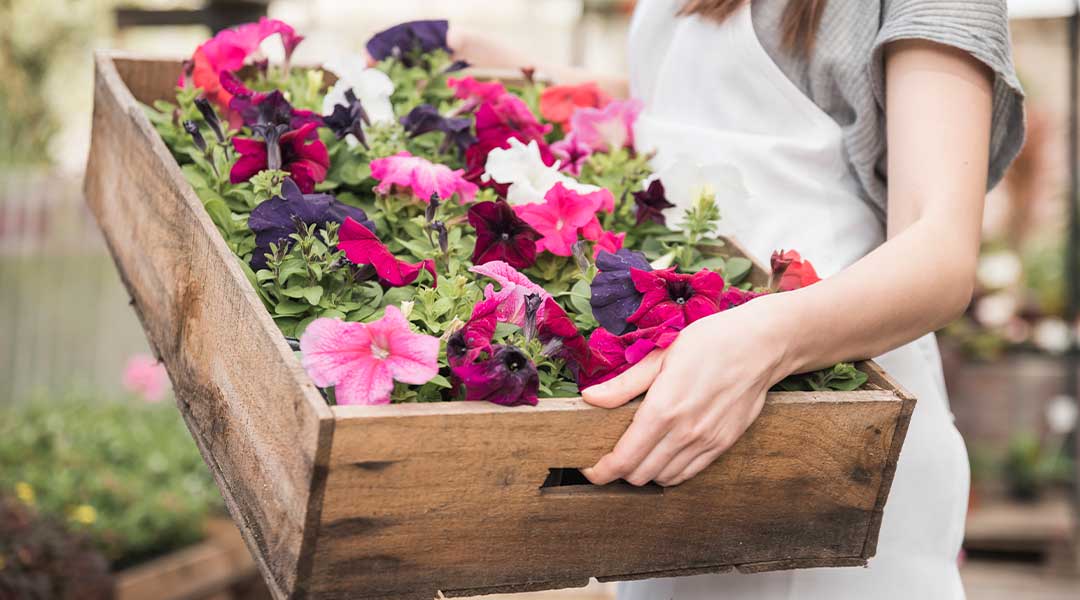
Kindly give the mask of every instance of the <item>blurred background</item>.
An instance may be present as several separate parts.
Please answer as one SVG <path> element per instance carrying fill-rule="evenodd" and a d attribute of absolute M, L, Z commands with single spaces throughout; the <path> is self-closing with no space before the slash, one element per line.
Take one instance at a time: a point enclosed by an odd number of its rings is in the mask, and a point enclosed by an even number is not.
<path fill-rule="evenodd" d="M 154 55 L 186 56 L 215 29 L 267 15 L 285 20 L 307 37 L 293 60 L 314 63 L 359 49 L 372 33 L 403 20 L 446 16 L 455 25 L 488 31 L 536 55 L 610 72 L 625 71 L 624 44 L 632 0 L 398 0 L 394 2 L 169 0 L 1 0 L 0 9 L 0 161 L 0 371 L 0 584 L 7 560 L 30 561 L 45 577 L 26 583 L 28 590 L 48 590 L 48 576 L 76 575 L 86 582 L 86 597 L 164 598 L 162 590 L 176 590 L 172 598 L 256 599 L 266 597 L 244 547 L 224 513 L 215 488 L 172 404 L 167 375 L 150 357 L 142 331 L 81 196 L 81 179 L 89 144 L 93 76 L 90 50 L 107 47 Z M 1077 3 L 1071 0 L 1010 1 L 1015 61 L 1028 95 L 1028 141 L 1003 183 L 989 194 L 977 294 L 968 313 L 940 334 L 953 410 L 970 452 L 973 481 L 962 570 L 969 598 L 1080 598 L 1077 504 L 1073 498 L 1076 407 L 1071 391 L 1080 372 L 1070 346 L 1078 332 L 1068 309 L 1069 175 L 1078 167 L 1068 160 L 1070 99 L 1069 18 Z M 514 598 L 612 599 L 612 587 L 596 584 L 582 590 L 519 595 Z M 37 548 L 32 556 L 9 556 L 6 540 L 29 535 Z"/>

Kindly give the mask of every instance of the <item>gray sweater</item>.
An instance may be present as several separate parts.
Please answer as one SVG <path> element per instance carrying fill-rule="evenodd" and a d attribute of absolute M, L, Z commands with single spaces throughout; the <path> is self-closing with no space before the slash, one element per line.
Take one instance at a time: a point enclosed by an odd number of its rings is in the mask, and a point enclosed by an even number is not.
<path fill-rule="evenodd" d="M 793 56 L 781 48 L 780 18 L 789 0 L 754 0 L 753 23 L 762 45 L 787 76 L 842 127 L 849 166 L 859 181 L 864 198 L 885 217 L 887 180 L 886 165 L 884 45 L 899 39 L 923 39 L 959 48 L 987 65 L 995 73 L 988 181 L 988 189 L 996 184 L 1021 147 L 1024 135 L 1023 92 L 1014 70 L 1005 0 L 829 0 L 817 33 L 815 49 L 809 57 Z"/>

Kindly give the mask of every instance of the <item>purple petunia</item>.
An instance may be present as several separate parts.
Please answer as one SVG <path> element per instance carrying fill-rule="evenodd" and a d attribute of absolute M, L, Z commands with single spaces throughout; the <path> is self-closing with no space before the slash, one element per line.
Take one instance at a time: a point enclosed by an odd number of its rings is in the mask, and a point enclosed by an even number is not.
<path fill-rule="evenodd" d="M 643 295 L 635 286 L 631 274 L 632 269 L 651 271 L 651 267 L 643 254 L 625 249 L 621 249 L 614 253 L 604 251 L 600 252 L 596 260 L 596 265 L 599 271 L 591 285 L 591 304 L 594 316 L 603 328 L 616 335 L 621 335 L 636 329 L 634 325 L 628 322 L 628 318 L 636 312 L 641 303 Z"/>
<path fill-rule="evenodd" d="M 488 358 L 476 362 L 464 364 L 452 368 L 452 372 L 464 386 L 466 391 L 466 401 L 486 401 L 505 406 L 536 405 L 538 401 L 539 377 L 535 366 L 525 353 L 513 346 L 505 345 L 494 345 Z"/>
<path fill-rule="evenodd" d="M 336 138 L 340 140 L 351 134 L 366 148 L 368 147 L 363 127 L 371 124 L 370 118 L 351 88 L 343 92 L 347 105 L 336 104 L 331 114 L 323 117 L 323 123 L 334 133 Z"/>
<path fill-rule="evenodd" d="M 457 148 L 459 155 L 463 155 L 466 149 L 477 141 L 472 132 L 472 120 L 465 117 L 443 117 L 436 108 L 428 104 L 421 104 L 413 109 L 405 116 L 399 120 L 411 138 L 435 131 L 443 132 L 445 136 L 440 151 L 444 152 L 452 145 Z"/>
<path fill-rule="evenodd" d="M 472 258 L 474 264 L 479 265 L 494 261 L 503 261 L 517 269 L 527 268 L 535 262 L 536 254 L 536 243 L 540 236 L 531 226 L 519 217 L 508 203 L 500 200 L 493 202 L 481 202 L 470 206 L 468 213 L 468 222 L 476 229 L 477 237 Z"/>
<path fill-rule="evenodd" d="M 251 267 L 256 270 L 266 268 L 267 264 L 266 254 L 270 253 L 270 244 L 290 244 L 290 235 L 298 232 L 298 227 L 316 224 L 321 230 L 327 222 L 343 223 L 347 217 L 351 217 L 373 232 L 375 225 L 369 220 L 363 210 L 340 203 L 328 194 L 303 194 L 295 182 L 290 178 L 286 178 L 282 184 L 280 196 L 276 196 L 256 206 L 249 216 L 248 225 L 255 234 L 256 247 L 252 254 Z"/>
<path fill-rule="evenodd" d="M 664 187 L 660 180 L 656 179 L 650 183 L 646 190 L 632 193 L 636 207 L 636 221 L 638 225 L 650 221 L 665 226 L 665 217 L 663 213 L 665 209 L 673 208 L 675 205 L 666 198 Z"/>
<path fill-rule="evenodd" d="M 420 20 L 399 24 L 376 34 L 367 42 L 366 49 L 369 55 L 378 61 L 391 57 L 397 58 L 407 67 L 414 66 L 413 54 L 418 53 L 424 54 L 440 49 L 449 53 L 453 52 L 447 42 L 448 20 Z"/>

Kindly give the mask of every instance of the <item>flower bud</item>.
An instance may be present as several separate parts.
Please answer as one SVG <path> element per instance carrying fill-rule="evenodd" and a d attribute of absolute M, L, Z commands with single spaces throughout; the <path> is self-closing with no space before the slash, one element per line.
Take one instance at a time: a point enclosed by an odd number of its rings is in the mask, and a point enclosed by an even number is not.
<path fill-rule="evenodd" d="M 183 123 L 183 128 L 191 137 L 195 146 L 204 154 L 207 150 L 207 144 L 196 123 L 190 120 L 185 120 Z"/>
<path fill-rule="evenodd" d="M 221 127 L 220 121 L 209 100 L 204 97 L 196 98 L 194 103 L 206 122 L 213 132 L 218 141 L 224 143 L 226 138 Z"/>
<path fill-rule="evenodd" d="M 582 273 L 587 274 L 591 266 L 591 262 L 587 253 L 587 242 L 584 240 L 579 240 L 572 245 L 572 254 L 577 266 Z"/>

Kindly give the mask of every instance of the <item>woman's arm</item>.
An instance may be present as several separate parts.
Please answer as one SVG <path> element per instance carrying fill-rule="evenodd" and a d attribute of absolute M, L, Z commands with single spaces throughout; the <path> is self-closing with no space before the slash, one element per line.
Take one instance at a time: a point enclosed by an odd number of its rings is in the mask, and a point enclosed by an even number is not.
<path fill-rule="evenodd" d="M 841 273 L 801 290 L 761 297 L 743 306 L 702 319 L 687 327 L 667 351 L 658 351 L 610 382 L 584 390 L 586 402 L 614 408 L 649 390 L 632 423 L 613 450 L 584 474 L 599 485 L 621 478 L 639 486 L 650 481 L 673 486 L 699 473 L 737 440 L 759 414 L 768 389 L 787 375 L 825 367 L 838 362 L 872 357 L 934 331 L 958 316 L 970 300 L 976 263 L 987 174 L 991 118 L 992 72 L 963 52 L 929 42 L 913 40 L 893 43 L 886 49 L 889 240 Z M 710 357 L 711 368 L 701 368 L 703 355 Z"/>
<path fill-rule="evenodd" d="M 559 84 L 576 84 L 588 82 L 595 82 L 608 93 L 617 98 L 625 98 L 629 92 L 628 80 L 624 77 L 607 75 L 572 66 L 538 60 L 511 46 L 502 43 L 492 37 L 451 26 L 448 35 L 448 44 L 454 51 L 455 58 L 465 60 L 474 66 L 484 68 L 509 69 L 518 69 L 524 67 L 533 67 L 539 76 L 548 78 L 553 82 Z"/>

